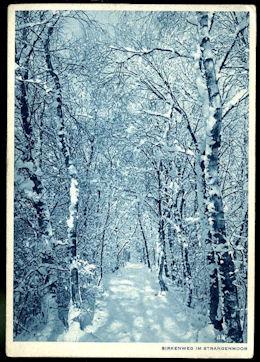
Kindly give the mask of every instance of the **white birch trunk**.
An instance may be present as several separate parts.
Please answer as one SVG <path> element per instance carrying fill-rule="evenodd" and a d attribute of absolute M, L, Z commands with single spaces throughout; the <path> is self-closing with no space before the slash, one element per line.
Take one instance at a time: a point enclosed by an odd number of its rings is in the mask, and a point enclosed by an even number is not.
<path fill-rule="evenodd" d="M 206 128 L 206 149 L 205 170 L 206 182 L 208 190 L 208 212 L 211 236 L 211 244 L 213 249 L 215 266 L 213 272 L 211 282 L 211 304 L 215 304 L 215 311 L 219 312 L 220 303 L 224 304 L 222 312 L 224 321 L 223 326 L 228 339 L 235 342 L 242 342 L 242 337 L 240 321 L 236 279 L 233 262 L 226 238 L 225 221 L 224 217 L 223 204 L 220 187 L 219 174 L 219 152 L 221 140 L 222 107 L 218 84 L 216 77 L 214 53 L 212 51 L 208 28 L 208 14 L 203 12 L 199 14 L 199 25 L 201 38 L 200 43 L 201 57 L 208 94 L 208 100 L 209 104 Z M 214 319 L 214 317 L 221 323 L 221 316 L 210 316 Z M 217 290 L 219 297 L 215 299 Z M 211 260 L 212 265 L 214 260 Z"/>

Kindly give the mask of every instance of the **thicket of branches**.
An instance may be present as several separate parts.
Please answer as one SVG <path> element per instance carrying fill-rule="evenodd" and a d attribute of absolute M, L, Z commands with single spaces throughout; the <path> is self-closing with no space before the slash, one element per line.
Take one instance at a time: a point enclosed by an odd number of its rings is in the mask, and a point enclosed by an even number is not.
<path fill-rule="evenodd" d="M 199 315 L 208 315 L 207 323 L 212 323 L 220 339 L 239 343 L 246 340 L 247 300 L 247 221 L 248 77 L 248 14 L 228 12 L 205 13 L 185 12 L 125 12 L 110 14 L 111 26 L 103 25 L 96 13 L 71 11 L 18 11 L 16 17 L 15 88 L 15 142 L 14 333 L 16 339 L 25 330 L 32 331 L 48 320 L 48 304 L 51 297 L 65 328 L 70 325 L 69 308 L 80 310 L 79 320 L 83 328 L 86 317 L 93 313 L 96 293 L 105 273 L 115 271 L 130 260 L 146 263 L 153 273 L 157 273 L 160 290 L 166 293 L 170 284 L 184 291 L 186 305 Z"/>

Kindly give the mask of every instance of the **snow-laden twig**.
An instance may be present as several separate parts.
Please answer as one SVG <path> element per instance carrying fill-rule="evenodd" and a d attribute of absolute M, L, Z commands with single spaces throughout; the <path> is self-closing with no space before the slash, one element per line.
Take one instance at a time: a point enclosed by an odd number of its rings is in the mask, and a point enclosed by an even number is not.
<path fill-rule="evenodd" d="M 250 25 L 248 24 L 241 24 L 241 25 L 237 27 L 237 32 L 236 30 L 235 36 L 229 48 L 218 64 L 216 73 L 218 74 L 223 68 L 224 67 L 227 60 L 238 39 L 240 34 Z"/>
<path fill-rule="evenodd" d="M 16 31 L 20 31 L 25 29 L 27 28 L 31 28 L 36 26 L 43 25 L 47 24 L 53 17 L 52 15 L 52 17 L 44 21 L 36 22 L 32 22 L 24 24 L 20 26 L 16 26 L 15 29 Z"/>
<path fill-rule="evenodd" d="M 223 110 L 223 114 L 222 119 L 224 119 L 232 109 L 239 105 L 239 104 L 249 96 L 248 92 L 243 89 L 239 91 L 238 91 L 236 95 L 231 98 L 230 101 L 228 101 Z"/>
<path fill-rule="evenodd" d="M 157 47 L 150 49 L 143 49 L 139 50 L 131 48 L 124 47 L 120 47 L 110 46 L 110 49 L 113 50 L 132 54 L 126 59 L 129 60 L 136 56 L 143 56 L 151 54 L 154 52 L 165 52 L 170 53 L 173 55 L 169 58 L 171 59 L 177 57 L 181 57 L 193 59 L 192 57 L 187 54 L 182 54 L 175 50 L 170 48 L 165 48 Z"/>

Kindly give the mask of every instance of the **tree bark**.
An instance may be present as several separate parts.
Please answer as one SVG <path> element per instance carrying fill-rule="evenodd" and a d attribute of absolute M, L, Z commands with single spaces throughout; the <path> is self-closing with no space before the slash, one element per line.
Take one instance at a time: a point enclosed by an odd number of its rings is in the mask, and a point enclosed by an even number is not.
<path fill-rule="evenodd" d="M 169 221 L 168 220 L 167 231 L 167 238 L 169 246 L 170 254 L 171 258 L 170 267 L 170 276 L 173 281 L 176 279 L 176 274 L 175 276 L 176 270 L 175 264 L 174 249 L 174 236 L 175 236 L 173 228 Z M 170 217 L 171 217 L 169 214 L 168 218 L 170 221 Z"/>
<path fill-rule="evenodd" d="M 158 232 L 159 230 L 158 261 L 158 266 L 159 270 L 158 274 L 159 284 L 162 292 L 163 291 L 168 291 L 168 289 L 163 278 L 165 259 L 165 240 L 164 219 L 164 214 L 162 202 L 162 172 L 163 168 L 162 161 L 160 161 L 159 166 L 159 168 L 157 172 L 158 180 L 158 205 L 159 221 L 159 225 Z"/>
<path fill-rule="evenodd" d="M 99 286 L 103 277 L 103 261 L 104 255 L 105 241 L 106 231 L 110 215 L 110 207 L 111 205 L 109 201 L 108 203 L 108 207 L 105 222 L 103 228 L 103 230 L 101 238 L 101 243 L 100 260 L 100 276 L 98 282 L 98 286 Z"/>
<path fill-rule="evenodd" d="M 22 156 L 23 163 L 21 168 L 23 168 L 26 172 L 33 185 L 32 189 L 33 193 L 29 196 L 36 212 L 38 225 L 38 236 L 41 241 L 41 247 L 42 263 L 52 263 L 53 261 L 52 249 L 53 245 L 53 238 L 52 227 L 50 221 L 50 215 L 48 206 L 44 198 L 44 187 L 40 176 L 42 173 L 39 160 L 35 158 L 36 148 L 35 136 L 31 120 L 33 115 L 31 114 L 28 102 L 29 97 L 28 90 L 28 86 L 25 84 L 29 77 L 28 70 L 33 47 L 31 48 L 26 56 L 25 63 L 19 70 L 21 78 L 19 85 L 20 94 L 19 99 L 22 127 L 26 141 L 25 146 L 25 150 Z M 23 39 L 26 45 L 27 41 L 28 33 L 25 28 L 23 31 Z M 24 21 L 27 22 L 28 12 L 24 12 Z M 38 147 L 41 148 L 41 138 L 38 142 Z"/>
<path fill-rule="evenodd" d="M 206 151 L 205 168 L 206 182 L 208 190 L 208 213 L 211 236 L 211 243 L 214 255 L 212 255 L 216 264 L 211 280 L 211 303 L 215 305 L 215 314 L 210 318 L 221 320 L 216 314 L 222 312 L 225 330 L 229 339 L 235 342 L 242 342 L 242 335 L 240 321 L 237 289 L 234 263 L 230 254 L 226 237 L 225 220 L 224 216 L 223 203 L 220 189 L 219 172 L 219 152 L 221 141 L 222 108 L 220 95 L 216 76 L 214 56 L 211 46 L 208 29 L 208 13 L 201 12 L 199 15 L 199 23 L 201 39 L 200 43 L 201 59 L 203 66 L 207 89 L 209 106 L 209 114 L 206 125 Z M 222 303 L 223 310 L 219 311 Z"/>
<path fill-rule="evenodd" d="M 173 206 L 173 212 L 174 220 L 179 230 L 178 229 L 178 234 L 177 236 L 179 239 L 181 250 L 182 262 L 184 282 L 186 287 L 187 287 L 187 294 L 186 303 L 188 307 L 191 307 L 193 295 L 193 286 L 191 270 L 189 259 L 188 246 L 188 235 L 186 235 L 185 228 L 184 230 L 182 219 L 183 215 L 182 214 L 182 207 L 179 212 L 177 203 L 178 199 L 178 195 L 177 194 L 176 200 Z M 183 195 L 183 190 L 179 190 L 179 194 L 181 194 L 183 200 L 184 193 Z M 181 199 L 181 203 L 182 205 L 182 201 Z"/>
<path fill-rule="evenodd" d="M 147 262 L 148 268 L 151 269 L 151 265 L 150 261 L 148 248 L 147 241 L 143 227 L 141 217 L 140 209 L 140 205 L 138 203 L 138 218 L 139 224 L 143 239 L 144 243 L 145 254 Z"/>
<path fill-rule="evenodd" d="M 69 147 L 67 142 L 64 119 L 63 110 L 62 90 L 59 78 L 53 67 L 50 50 L 50 40 L 54 30 L 54 26 L 57 24 L 58 18 L 53 25 L 48 27 L 48 30 L 46 40 L 44 44 L 45 54 L 45 60 L 48 68 L 48 72 L 53 80 L 56 92 L 56 115 L 59 126 L 59 131 L 58 136 L 62 152 L 70 181 L 70 199 L 69 216 L 67 220 L 68 229 L 67 230 L 70 247 L 70 258 L 71 270 L 70 274 L 71 292 L 71 299 L 74 306 L 79 306 L 81 302 L 79 286 L 79 280 L 77 262 L 77 232 L 78 206 L 78 178 L 77 171 L 72 161 Z"/>

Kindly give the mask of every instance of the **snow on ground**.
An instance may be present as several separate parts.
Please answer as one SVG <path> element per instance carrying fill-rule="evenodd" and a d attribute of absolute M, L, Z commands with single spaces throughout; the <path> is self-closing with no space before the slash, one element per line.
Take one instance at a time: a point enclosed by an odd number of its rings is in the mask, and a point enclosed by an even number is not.
<path fill-rule="evenodd" d="M 54 296 L 49 295 L 45 298 L 44 303 L 44 308 L 43 310 L 45 322 L 44 325 L 39 324 L 34 326 L 31 331 L 25 330 L 15 339 L 18 341 L 56 341 L 58 336 L 63 333 L 64 329 L 63 325 L 61 321 L 58 317 L 58 312 Z"/>
<path fill-rule="evenodd" d="M 209 326 L 198 328 L 199 324 L 196 320 L 196 316 L 192 315 L 192 311 L 189 312 L 185 306 L 182 299 L 176 290 L 171 289 L 164 296 L 160 293 L 155 274 L 142 264 L 134 264 L 128 263 L 124 268 L 114 273 L 105 276 L 102 285 L 104 291 L 96 302 L 96 309 L 92 324 L 87 326 L 84 330 L 80 330 L 79 323 L 73 322 L 68 330 L 62 334 L 56 339 L 60 341 L 97 342 L 196 342 L 214 342 L 214 334 Z"/>

